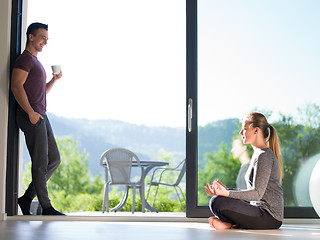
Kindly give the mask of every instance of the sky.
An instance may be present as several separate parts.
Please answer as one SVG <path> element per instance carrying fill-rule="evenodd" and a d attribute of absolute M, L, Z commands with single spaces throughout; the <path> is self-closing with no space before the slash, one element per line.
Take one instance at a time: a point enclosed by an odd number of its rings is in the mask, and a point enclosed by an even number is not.
<path fill-rule="evenodd" d="M 319 44 L 320 36 L 319 19 L 320 1 L 275 0 L 261 1 L 247 0 L 221 1 L 201 0 L 199 4 L 199 43 L 199 123 L 204 123 L 210 118 L 214 119 L 218 115 L 223 119 L 232 115 L 241 118 L 248 112 L 255 108 L 273 110 L 273 120 L 278 119 L 278 113 L 297 115 L 297 108 L 310 103 L 320 103 L 320 98 L 318 93 L 320 82 L 320 51 Z"/>
<path fill-rule="evenodd" d="M 101 0 L 82 1 L 78 0 L 28 0 L 28 9 L 27 24 L 37 21 L 49 24 L 49 43 L 39 55 L 39 60 L 43 63 L 49 78 L 51 74 L 50 65 L 61 64 L 63 76 L 48 95 L 48 111 L 61 116 L 78 118 L 101 119 L 113 119 L 151 126 L 159 126 L 184 127 L 186 120 L 186 21 L 184 0 L 119 0 L 115 1 Z M 248 112 L 255 108 L 273 110 L 275 120 L 278 112 L 295 115 L 297 108 L 310 103 L 320 104 L 320 80 L 320 50 L 318 44 L 320 40 L 319 13 L 320 1 L 314 0 L 227 0 L 198 0 L 198 124 L 203 125 L 213 121 L 229 118 L 241 118 Z"/>

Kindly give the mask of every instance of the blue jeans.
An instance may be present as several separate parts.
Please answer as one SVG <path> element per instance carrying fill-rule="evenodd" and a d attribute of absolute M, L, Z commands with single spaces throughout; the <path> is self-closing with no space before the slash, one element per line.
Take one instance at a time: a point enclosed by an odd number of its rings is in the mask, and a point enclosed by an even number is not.
<path fill-rule="evenodd" d="M 249 203 L 242 200 L 236 199 L 220 196 L 213 196 L 210 201 L 209 206 L 212 213 L 222 221 L 236 225 L 241 228 L 250 229 L 279 229 L 282 223 L 274 218 L 265 210 L 257 206 L 254 206 Z"/>
<path fill-rule="evenodd" d="M 43 209 L 51 207 L 50 199 L 49 198 L 47 188 L 47 182 L 53 174 L 60 164 L 60 155 L 49 120 L 46 115 L 42 115 L 43 119 L 40 118 L 36 124 L 32 124 L 29 119 L 28 115 L 24 113 L 17 113 L 16 118 L 18 126 L 24 133 L 27 147 L 31 158 L 31 167 L 32 181 L 25 192 L 24 196 L 32 200 L 36 195 Z"/>

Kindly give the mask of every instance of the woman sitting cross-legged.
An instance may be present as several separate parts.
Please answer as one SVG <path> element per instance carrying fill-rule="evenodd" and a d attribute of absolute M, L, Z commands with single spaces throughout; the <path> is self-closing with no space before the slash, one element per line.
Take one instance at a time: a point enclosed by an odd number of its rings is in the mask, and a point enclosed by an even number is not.
<path fill-rule="evenodd" d="M 246 180 L 247 189 L 243 190 L 232 190 L 227 188 L 223 183 L 218 180 L 205 186 L 206 193 L 213 196 L 210 201 L 209 207 L 214 216 L 209 218 L 210 226 L 216 230 L 227 229 L 234 227 L 249 229 L 278 229 L 282 224 L 284 208 L 283 203 L 283 191 L 281 186 L 282 172 L 282 168 L 280 146 L 277 134 L 275 128 L 268 123 L 264 115 L 256 112 L 252 112 L 245 117 L 242 124 L 242 128 L 240 133 L 244 144 L 251 144 L 254 150 L 248 169 L 245 176 Z"/>

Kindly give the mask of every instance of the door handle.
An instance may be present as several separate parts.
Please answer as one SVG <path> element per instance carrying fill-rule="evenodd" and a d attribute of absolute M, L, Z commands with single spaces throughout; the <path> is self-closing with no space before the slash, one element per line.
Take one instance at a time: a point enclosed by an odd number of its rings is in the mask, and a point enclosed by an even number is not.
<path fill-rule="evenodd" d="M 193 103 L 192 98 L 189 98 L 188 101 L 188 132 L 191 132 L 192 130 L 192 113 Z"/>

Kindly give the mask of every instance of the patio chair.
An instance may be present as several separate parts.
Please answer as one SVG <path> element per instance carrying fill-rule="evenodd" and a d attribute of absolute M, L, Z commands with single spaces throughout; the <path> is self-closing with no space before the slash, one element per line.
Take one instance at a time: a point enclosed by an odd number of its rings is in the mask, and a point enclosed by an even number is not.
<path fill-rule="evenodd" d="M 141 188 L 141 177 L 143 174 L 143 167 L 141 167 L 140 161 L 138 157 L 134 153 L 129 150 L 122 148 L 113 148 L 106 151 L 101 155 L 100 160 L 100 165 L 105 168 L 105 177 L 104 196 L 103 201 L 102 212 L 106 211 L 109 212 L 109 185 L 124 185 L 126 189 L 124 197 L 118 205 L 111 210 L 117 212 L 115 211 L 121 210 L 125 203 L 127 199 L 129 188 L 133 189 L 132 209 L 132 213 L 134 213 L 135 207 L 135 200 L 136 188 Z M 141 169 L 141 173 L 137 181 L 133 181 L 131 177 L 132 162 L 135 161 L 135 166 Z M 144 213 L 144 206 L 142 206 L 142 210 Z"/>
<path fill-rule="evenodd" d="M 186 201 L 183 193 L 182 190 L 179 185 L 186 171 L 186 161 L 185 159 L 179 163 L 175 168 L 165 168 L 161 167 L 154 170 L 151 178 L 151 182 L 149 183 L 149 187 L 146 200 L 147 198 L 148 200 L 149 193 L 152 186 L 157 186 L 154 196 L 152 206 L 153 207 L 155 202 L 158 190 L 160 185 L 166 185 L 164 186 L 174 187 L 175 190 L 183 211 L 185 211 L 182 202 L 180 198 L 179 191 L 183 197 L 184 201 Z M 164 182 L 162 179 L 163 174 L 167 172 L 172 172 L 174 171 L 179 172 L 179 173 L 175 181 L 171 183 Z M 159 171 L 159 179 L 158 181 L 154 180 L 157 171 L 158 173 Z"/>

